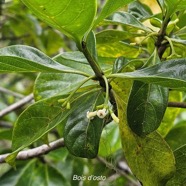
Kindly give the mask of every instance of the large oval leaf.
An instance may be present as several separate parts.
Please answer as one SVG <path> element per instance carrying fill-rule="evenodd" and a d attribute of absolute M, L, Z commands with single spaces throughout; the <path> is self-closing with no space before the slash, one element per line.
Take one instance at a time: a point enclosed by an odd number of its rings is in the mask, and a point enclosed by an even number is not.
<path fill-rule="evenodd" d="M 133 133 L 128 126 L 126 119 L 126 110 L 130 89 L 132 85 L 131 81 L 120 81 L 119 79 L 115 79 L 112 85 L 115 92 L 115 96 L 117 104 L 120 122 L 119 124 L 121 136 L 122 144 L 126 159 L 132 171 L 137 178 L 141 181 L 144 186 L 164 186 L 167 181 L 172 175 L 175 170 L 175 162 L 173 154 L 171 150 L 162 137 L 158 133 L 154 132 L 142 138 Z"/>
<path fill-rule="evenodd" d="M 134 81 L 133 85 L 128 102 L 127 111 L 127 118 L 128 124 L 132 131 L 141 136 L 148 134 L 152 132 L 158 128 L 162 120 L 167 106 L 168 98 L 168 89 L 157 85 L 151 84 L 147 84 L 142 82 L 136 81 Z"/>
<path fill-rule="evenodd" d="M 69 151 L 74 155 L 79 157 L 92 158 L 96 157 L 98 151 L 101 134 L 103 128 L 104 120 L 97 117 L 96 116 L 93 120 L 87 119 L 86 114 L 88 111 L 92 111 L 96 109 L 94 108 L 104 102 L 103 95 L 100 93 L 93 93 L 83 97 L 80 101 L 79 107 L 71 113 L 66 124 L 64 134 L 65 144 Z"/>
<path fill-rule="evenodd" d="M 67 35 L 71 37 L 77 41 L 81 41 L 81 40 L 83 36 L 90 28 L 96 14 L 97 8 L 97 0 L 92 0 L 87 2 L 87 0 L 53 0 L 55 1 L 47 0 L 22 0 L 23 3 L 29 8 L 41 19 L 45 22 L 57 29 L 61 31 Z"/>

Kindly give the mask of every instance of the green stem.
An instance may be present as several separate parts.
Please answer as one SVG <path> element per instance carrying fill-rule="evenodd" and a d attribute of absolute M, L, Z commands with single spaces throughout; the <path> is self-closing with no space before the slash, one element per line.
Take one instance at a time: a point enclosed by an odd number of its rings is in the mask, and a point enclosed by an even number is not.
<path fill-rule="evenodd" d="M 108 106 L 109 96 L 109 88 L 108 79 L 104 76 L 102 76 L 104 80 L 106 89 L 106 95 L 104 105 L 105 106 L 107 107 Z"/>
<path fill-rule="evenodd" d="M 95 74 L 98 79 L 102 79 L 103 73 L 101 69 L 94 59 L 92 57 L 88 50 L 86 43 L 87 42 L 82 41 L 82 51 L 84 55 L 89 63 Z"/>
<path fill-rule="evenodd" d="M 77 86 L 75 90 L 71 92 L 71 94 L 67 97 L 65 101 L 62 105 L 62 107 L 66 106 L 67 104 L 73 96 L 78 90 L 81 86 L 83 86 L 88 80 L 89 82 L 89 80 L 94 78 L 94 76 L 92 76 L 87 78 L 83 81 L 82 82 L 78 87 Z M 60 100 L 59 101 L 60 103 Z"/>

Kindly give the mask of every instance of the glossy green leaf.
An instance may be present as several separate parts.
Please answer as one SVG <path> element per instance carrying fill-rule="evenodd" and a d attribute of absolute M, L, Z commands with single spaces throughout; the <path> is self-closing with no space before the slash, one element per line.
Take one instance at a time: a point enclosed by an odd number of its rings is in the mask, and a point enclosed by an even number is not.
<path fill-rule="evenodd" d="M 82 76 L 74 74 L 60 73 L 40 73 L 35 82 L 34 90 L 34 94 L 35 100 L 39 100 L 59 95 L 64 95 L 72 91 L 78 87 L 86 78 Z M 83 86 L 97 85 L 98 84 L 94 81 L 92 80 L 88 82 Z"/>
<path fill-rule="evenodd" d="M 13 46 L 6 47 L 0 49 L 0 71 L 1 73 L 8 72 L 59 72 L 72 71 L 73 69 L 69 67 L 67 67 L 53 60 L 47 56 L 43 53 L 36 49 L 35 48 L 22 45 L 15 45 Z"/>
<path fill-rule="evenodd" d="M 167 107 L 166 111 L 160 126 L 158 129 L 158 131 L 164 138 L 167 135 L 173 126 L 174 124 L 174 122 L 179 113 L 181 109 L 179 108 L 175 108 Z M 181 102 L 182 100 L 182 93 L 177 91 L 172 90 L 170 91 L 169 92 L 169 102 Z"/>
<path fill-rule="evenodd" d="M 139 20 L 129 13 L 125 12 L 117 12 L 115 13 L 111 16 L 106 19 L 106 20 L 102 23 L 107 25 L 109 24 L 120 25 L 124 26 L 128 26 L 132 28 L 139 29 L 137 30 L 142 30 L 146 32 L 150 32 L 150 29 L 149 29 L 140 22 Z"/>
<path fill-rule="evenodd" d="M 125 73 L 121 73 L 110 75 L 110 77 L 116 77 L 120 78 L 138 80 L 147 83 L 151 83 L 155 84 L 174 89 L 185 90 L 186 90 L 186 60 L 184 57 L 183 59 L 179 59 L 171 60 L 146 68 L 132 72 Z"/>
<path fill-rule="evenodd" d="M 22 185 L 24 186 L 28 185 L 33 186 L 39 185 L 42 186 L 61 185 L 69 186 L 70 185 L 65 179 L 62 174 L 59 173 L 56 169 L 45 164 L 43 164 L 34 160 L 33 160 L 29 162 L 24 166 L 25 165 L 18 165 L 15 171 L 13 168 L 11 169 L 5 174 L 1 177 L 0 181 L 0 185 L 3 186 L 11 185 L 12 186 L 18 186 Z"/>
<path fill-rule="evenodd" d="M 107 0 L 103 8 L 97 18 L 95 22 L 94 21 L 94 25 L 96 25 L 100 23 L 101 21 L 112 13 L 120 8 L 121 8 L 133 1 L 134 0 Z"/>
<path fill-rule="evenodd" d="M 140 53 L 140 49 L 138 47 L 127 44 L 129 43 L 121 42 L 113 42 L 115 43 L 111 43 L 99 44 L 97 45 L 98 55 L 102 57 L 110 57 L 117 58 L 121 56 L 123 56 L 129 58 L 136 58 Z"/>
<path fill-rule="evenodd" d="M 172 149 L 175 150 L 180 147 L 184 145 L 186 145 L 186 125 L 178 125 L 180 124 L 176 125 L 176 126 L 172 128 L 168 134 L 165 139 Z"/>
<path fill-rule="evenodd" d="M 167 186 L 182 186 L 186 185 L 186 145 L 183 146 L 179 148 L 174 151 L 174 155 L 176 160 L 176 172 L 173 177 L 166 185 Z"/>
<path fill-rule="evenodd" d="M 129 127 L 131 128 L 133 132 L 140 136 L 143 136 L 148 134 L 156 130 L 159 126 L 162 120 L 167 106 L 168 98 L 168 89 L 157 85 L 151 84 L 147 84 L 142 82 L 136 81 L 134 81 L 132 89 L 129 97 L 127 109 L 127 119 Z"/>
<path fill-rule="evenodd" d="M 70 152 L 71 153 L 76 156 L 81 157 L 88 158 L 92 158 L 96 157 L 97 153 L 98 153 L 99 143 L 103 126 L 104 120 L 99 118 L 96 116 L 91 120 L 86 117 L 87 112 L 90 111 L 90 112 L 96 110 L 96 106 L 103 104 L 104 101 L 102 93 L 98 92 L 98 93 L 89 94 L 89 95 L 83 97 L 80 101 L 79 107 L 72 112 L 69 117 L 66 124 L 64 133 L 64 137 L 66 146 Z"/>
<path fill-rule="evenodd" d="M 119 124 L 121 136 L 123 150 L 124 150 L 125 157 L 133 173 L 140 181 L 144 186 L 164 186 L 165 184 L 172 175 L 175 170 L 175 163 L 173 153 L 169 147 L 160 135 L 156 131 L 142 138 L 133 133 L 128 126 L 126 118 L 126 109 L 129 95 L 131 86 L 132 86 L 132 82 L 127 80 L 122 82 L 118 79 L 115 79 L 112 85 L 114 90 L 117 104 L 120 122 Z"/>
<path fill-rule="evenodd" d="M 46 99 L 35 103 L 27 108 L 19 117 L 14 126 L 12 143 L 12 147 L 13 151 L 21 150 L 22 149 L 28 146 L 40 138 L 62 121 L 65 117 L 67 117 L 64 113 L 64 109 L 62 109 L 60 104 L 58 103 L 58 99 L 62 98 L 59 95 L 58 97 Z"/>
<path fill-rule="evenodd" d="M 53 1 L 47 0 L 22 0 L 23 3 L 36 14 L 36 16 L 43 20 L 45 22 L 64 33 L 79 42 L 82 38 L 85 33 L 89 30 L 96 14 L 97 8 L 97 2 L 98 1 L 94 0 L 87 2 L 87 0 L 62 0 L 64 1 L 58 0 Z"/>

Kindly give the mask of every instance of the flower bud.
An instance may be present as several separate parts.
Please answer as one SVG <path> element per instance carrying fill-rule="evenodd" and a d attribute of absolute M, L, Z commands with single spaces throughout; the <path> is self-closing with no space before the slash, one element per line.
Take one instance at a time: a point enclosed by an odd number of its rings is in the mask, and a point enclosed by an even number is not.
<path fill-rule="evenodd" d="M 91 112 L 88 111 L 87 114 L 87 118 L 91 120 L 95 117 L 94 116 L 98 115 L 97 114 L 97 111 Z"/>
<path fill-rule="evenodd" d="M 117 123 L 119 123 L 119 119 L 112 111 L 111 115 L 112 119 Z"/>

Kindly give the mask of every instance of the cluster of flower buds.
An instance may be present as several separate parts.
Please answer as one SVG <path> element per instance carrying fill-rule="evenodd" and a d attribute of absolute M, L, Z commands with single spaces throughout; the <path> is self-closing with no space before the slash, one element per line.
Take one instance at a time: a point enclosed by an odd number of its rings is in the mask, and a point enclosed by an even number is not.
<path fill-rule="evenodd" d="M 108 113 L 109 111 L 105 108 L 95 111 L 92 112 L 88 111 L 87 114 L 87 118 L 91 120 L 94 119 L 95 116 L 97 116 L 102 119 L 105 118 L 105 117 Z M 119 118 L 112 112 L 110 112 L 112 119 L 117 123 L 119 123 Z"/>

